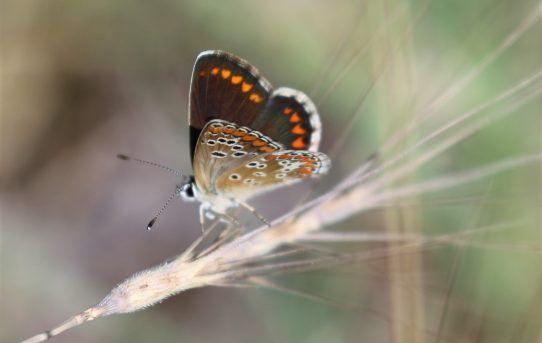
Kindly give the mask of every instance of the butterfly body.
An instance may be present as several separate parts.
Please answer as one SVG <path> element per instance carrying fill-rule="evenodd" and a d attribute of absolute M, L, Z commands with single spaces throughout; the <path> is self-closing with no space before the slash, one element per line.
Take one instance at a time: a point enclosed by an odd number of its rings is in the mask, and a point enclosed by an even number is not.
<path fill-rule="evenodd" d="M 231 54 L 221 51 L 207 51 L 200 54 L 196 60 L 192 76 L 189 118 L 192 162 L 194 175 L 188 183 L 181 187 L 181 196 L 186 199 L 196 199 L 201 202 L 201 213 L 213 218 L 210 211 L 225 215 L 227 209 L 242 204 L 251 196 L 310 177 L 326 173 L 330 165 L 329 157 L 317 151 L 321 133 L 320 119 L 314 105 L 303 92 L 284 87 L 275 89 L 247 62 Z"/>

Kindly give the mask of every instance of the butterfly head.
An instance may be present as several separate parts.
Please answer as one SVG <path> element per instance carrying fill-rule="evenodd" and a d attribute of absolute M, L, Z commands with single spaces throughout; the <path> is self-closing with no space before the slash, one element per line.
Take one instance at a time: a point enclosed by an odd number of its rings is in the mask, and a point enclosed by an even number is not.
<path fill-rule="evenodd" d="M 195 201 L 197 198 L 197 187 L 196 185 L 194 176 L 190 176 L 186 178 L 185 178 L 181 184 L 177 187 L 179 195 L 183 200 L 188 201 Z"/>

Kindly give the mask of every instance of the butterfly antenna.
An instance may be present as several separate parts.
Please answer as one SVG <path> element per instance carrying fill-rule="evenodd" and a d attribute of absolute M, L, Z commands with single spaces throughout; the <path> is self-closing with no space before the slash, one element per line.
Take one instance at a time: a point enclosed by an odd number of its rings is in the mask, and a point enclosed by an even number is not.
<path fill-rule="evenodd" d="M 171 173 L 177 176 L 185 176 L 181 171 L 162 165 L 157 163 L 132 157 L 124 154 L 119 153 L 118 155 L 117 153 L 117 158 L 124 161 L 134 161 L 149 166 L 156 167 Z"/>
<path fill-rule="evenodd" d="M 164 204 L 157 213 L 149 222 L 147 225 L 147 230 L 150 231 L 155 224 L 159 216 L 165 211 L 169 204 L 179 193 L 179 188 L 177 187 L 174 193 L 173 192 Z"/>

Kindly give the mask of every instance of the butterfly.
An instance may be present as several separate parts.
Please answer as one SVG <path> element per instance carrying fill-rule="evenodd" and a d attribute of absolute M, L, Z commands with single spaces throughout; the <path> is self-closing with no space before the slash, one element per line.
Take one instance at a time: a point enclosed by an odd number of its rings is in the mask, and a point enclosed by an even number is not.
<path fill-rule="evenodd" d="M 257 214 L 245 201 L 252 196 L 311 177 L 324 174 L 330 169 L 330 158 L 318 151 L 321 135 L 321 123 L 315 105 L 302 91 L 284 87 L 274 89 L 258 70 L 246 61 L 230 53 L 217 50 L 203 51 L 197 56 L 192 74 L 189 105 L 189 133 L 193 175 L 178 190 L 183 199 L 200 201 L 200 220 L 203 226 L 204 218 L 215 219 L 215 214 L 226 215 L 227 209 L 241 205 Z"/>

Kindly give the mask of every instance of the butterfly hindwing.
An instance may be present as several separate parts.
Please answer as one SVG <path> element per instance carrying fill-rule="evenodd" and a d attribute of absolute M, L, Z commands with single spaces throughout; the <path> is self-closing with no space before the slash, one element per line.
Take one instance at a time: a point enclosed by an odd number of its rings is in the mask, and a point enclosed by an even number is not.
<path fill-rule="evenodd" d="M 196 60 L 192 75 L 190 94 L 189 118 L 192 160 L 194 157 L 197 139 L 204 126 L 212 119 L 220 119 L 240 125 L 252 127 L 250 124 L 254 122 L 265 104 L 272 90 L 270 83 L 259 74 L 258 70 L 245 61 L 233 55 L 222 51 L 214 50 L 201 53 Z"/>
<path fill-rule="evenodd" d="M 251 127 L 265 134 L 284 145 L 287 149 L 300 150 L 317 151 L 320 140 L 321 132 L 321 122 L 315 106 L 308 96 L 300 91 L 285 87 L 281 87 L 273 91 L 262 112 L 251 125 Z"/>
<path fill-rule="evenodd" d="M 242 161 L 234 168 L 226 170 L 217 178 L 216 183 L 217 193 L 228 194 L 235 198 L 242 199 L 246 198 L 253 194 L 259 193 L 285 185 L 291 184 L 311 176 L 316 176 L 327 173 L 330 166 L 330 160 L 324 153 L 294 150 L 281 150 L 257 155 L 250 159 Z"/>
<path fill-rule="evenodd" d="M 259 132 L 224 120 L 216 119 L 207 123 L 199 136 L 196 146 L 194 161 L 193 165 L 194 169 L 194 177 L 199 190 L 204 193 L 209 194 L 217 194 L 217 188 L 216 181 L 219 176 L 253 158 L 268 153 L 280 150 L 282 146 Z"/>

